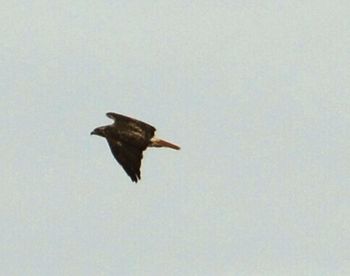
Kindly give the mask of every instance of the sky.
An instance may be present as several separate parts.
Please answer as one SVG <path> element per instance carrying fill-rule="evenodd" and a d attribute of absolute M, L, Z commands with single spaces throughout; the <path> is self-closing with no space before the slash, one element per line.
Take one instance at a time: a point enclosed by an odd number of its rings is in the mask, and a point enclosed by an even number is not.
<path fill-rule="evenodd" d="M 350 2 L 341 0 L 279 1 L 275 0 L 225 1 L 80 1 L 17 0 L 4 2 L 0 11 L 0 153 L 0 275 L 350 275 L 350 169 L 350 92 L 350 29 Z M 114 159 L 105 140 L 89 134 L 95 127 L 112 123 L 104 114 L 111 111 L 140 119 L 155 126 L 158 136 L 181 146 L 181 151 L 150 148 L 144 154 L 140 183 L 133 183 Z"/>

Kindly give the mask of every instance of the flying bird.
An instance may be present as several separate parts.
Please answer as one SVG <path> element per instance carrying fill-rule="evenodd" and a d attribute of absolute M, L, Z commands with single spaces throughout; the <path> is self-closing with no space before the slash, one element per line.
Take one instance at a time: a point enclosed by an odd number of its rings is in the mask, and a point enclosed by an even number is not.
<path fill-rule="evenodd" d="M 93 135 L 97 135 L 106 138 L 112 153 L 115 158 L 129 176 L 134 183 L 141 179 L 140 169 L 141 165 L 141 160 L 143 156 L 143 152 L 148 147 L 166 147 L 178 150 L 181 148 L 180 147 L 164 140 L 157 138 L 154 136 L 156 128 L 144 122 L 120 114 L 109 112 L 105 115 L 114 120 L 114 123 L 110 125 L 98 127 L 93 130 L 90 134 Z"/>

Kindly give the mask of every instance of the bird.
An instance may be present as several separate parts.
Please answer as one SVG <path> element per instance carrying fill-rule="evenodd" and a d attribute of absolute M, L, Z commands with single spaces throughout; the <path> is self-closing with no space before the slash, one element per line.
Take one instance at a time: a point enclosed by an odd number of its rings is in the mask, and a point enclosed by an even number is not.
<path fill-rule="evenodd" d="M 105 138 L 115 159 L 123 168 L 132 181 L 136 183 L 141 179 L 140 166 L 141 168 L 141 161 L 143 157 L 143 151 L 150 147 L 165 147 L 180 151 L 180 147 L 167 141 L 155 137 L 156 128 L 149 124 L 127 116 L 112 112 L 107 112 L 106 116 L 114 121 L 113 124 L 108 125 L 95 128 L 90 134 L 100 136 Z"/>

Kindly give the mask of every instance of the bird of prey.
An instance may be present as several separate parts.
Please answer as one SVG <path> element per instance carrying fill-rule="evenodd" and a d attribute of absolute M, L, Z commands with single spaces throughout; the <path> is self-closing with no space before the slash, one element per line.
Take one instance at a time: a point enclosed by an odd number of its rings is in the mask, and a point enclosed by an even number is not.
<path fill-rule="evenodd" d="M 155 137 L 154 136 L 156 129 L 152 126 L 144 122 L 120 114 L 109 112 L 105 115 L 114 120 L 114 123 L 110 125 L 98 127 L 93 130 L 90 134 L 93 135 L 97 135 L 106 138 L 113 155 L 118 162 L 129 176 L 134 183 L 141 179 L 140 170 L 141 164 L 141 160 L 143 156 L 143 151 L 148 147 L 166 147 L 178 150 L 181 148 L 180 147 L 171 143 Z"/>

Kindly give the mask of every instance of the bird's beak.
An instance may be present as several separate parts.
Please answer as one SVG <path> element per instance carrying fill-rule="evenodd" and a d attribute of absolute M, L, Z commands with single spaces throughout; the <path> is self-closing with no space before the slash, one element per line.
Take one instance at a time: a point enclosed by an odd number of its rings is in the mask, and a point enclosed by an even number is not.
<path fill-rule="evenodd" d="M 97 127 L 99 128 L 95 128 L 90 134 L 91 135 L 95 135 L 103 137 L 105 137 L 104 130 L 104 128 L 102 127 Z"/>

